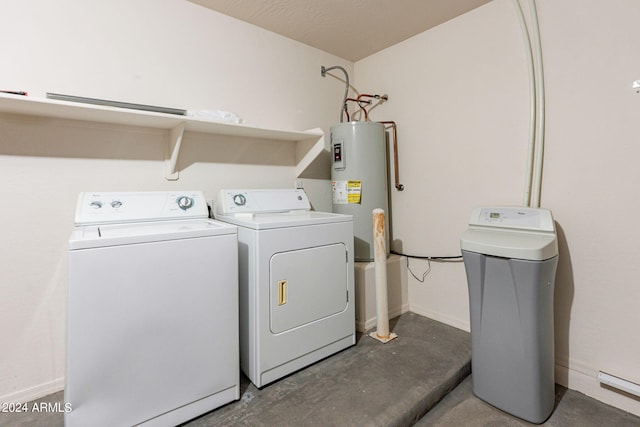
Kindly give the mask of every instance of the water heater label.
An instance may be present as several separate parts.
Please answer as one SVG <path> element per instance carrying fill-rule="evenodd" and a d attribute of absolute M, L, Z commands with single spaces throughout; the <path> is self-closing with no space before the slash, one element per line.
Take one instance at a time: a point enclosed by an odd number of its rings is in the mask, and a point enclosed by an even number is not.
<path fill-rule="evenodd" d="M 344 180 L 342 181 L 332 181 L 331 185 L 332 185 L 333 204 L 361 204 L 361 192 L 362 186 L 360 180 Z"/>

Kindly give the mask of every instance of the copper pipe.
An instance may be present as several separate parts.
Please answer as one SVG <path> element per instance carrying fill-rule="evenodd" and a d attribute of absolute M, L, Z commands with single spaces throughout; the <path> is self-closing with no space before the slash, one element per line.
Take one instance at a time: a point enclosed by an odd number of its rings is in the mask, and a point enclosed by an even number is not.
<path fill-rule="evenodd" d="M 368 94 L 361 94 L 357 97 L 357 101 L 365 114 L 365 121 L 369 121 L 368 112 L 365 108 L 363 108 L 361 103 L 366 103 L 366 105 L 370 106 L 370 110 L 376 106 L 371 106 L 373 98 L 379 100 L 378 103 L 384 102 L 388 100 L 388 95 Z M 365 101 L 361 98 L 371 98 Z"/>
<path fill-rule="evenodd" d="M 384 101 L 386 101 L 388 100 L 388 96 L 387 95 L 383 95 L 373 94 L 375 95 L 367 94 L 361 94 L 358 96 L 358 100 L 360 100 L 360 98 L 365 97 L 376 99 L 380 99 Z"/>
<path fill-rule="evenodd" d="M 394 167 L 394 171 L 395 187 L 397 191 L 403 191 L 405 186 L 399 183 L 399 170 L 398 159 L 397 136 L 397 124 L 393 121 L 382 121 L 378 122 L 384 125 L 388 125 L 390 126 L 385 126 L 385 130 L 389 128 L 393 128 L 393 147 Z"/>
<path fill-rule="evenodd" d="M 358 99 L 354 98 L 348 98 L 347 97 L 346 102 L 352 101 L 350 102 L 355 102 L 357 103 L 359 108 L 363 111 L 365 117 L 365 121 L 368 121 L 368 112 L 364 106 L 363 105 L 363 104 L 367 105 L 371 105 L 371 101 L 364 101 L 359 99 L 359 96 Z"/>

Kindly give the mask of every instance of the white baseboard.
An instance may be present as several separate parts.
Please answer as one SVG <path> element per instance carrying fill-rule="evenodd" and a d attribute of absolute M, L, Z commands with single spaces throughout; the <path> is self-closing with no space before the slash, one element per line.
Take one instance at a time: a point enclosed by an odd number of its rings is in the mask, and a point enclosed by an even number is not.
<path fill-rule="evenodd" d="M 7 394 L 0 397 L 0 402 L 23 403 L 38 399 L 53 393 L 60 391 L 64 389 L 64 378 L 62 377 L 57 379 Z"/>
<path fill-rule="evenodd" d="M 364 332 L 373 328 L 377 326 L 377 316 L 373 316 L 362 321 L 356 321 L 356 331 L 365 333 Z M 388 313 L 390 319 L 391 319 L 409 311 L 409 307 L 408 304 L 403 304 L 402 306 L 390 309 Z"/>
<path fill-rule="evenodd" d="M 598 369 L 591 367 L 586 364 L 575 361 L 568 361 L 571 368 L 562 365 L 568 364 L 564 361 L 556 361 L 555 370 L 555 377 L 556 383 L 568 388 L 582 393 L 604 403 L 640 417 L 640 399 L 635 396 L 600 385 L 597 379 Z"/>
<path fill-rule="evenodd" d="M 446 314 L 447 313 L 438 312 L 431 310 L 416 305 L 410 304 L 409 311 L 429 318 L 443 323 L 465 331 L 470 333 L 470 326 L 468 322 L 464 322 L 457 318 Z"/>

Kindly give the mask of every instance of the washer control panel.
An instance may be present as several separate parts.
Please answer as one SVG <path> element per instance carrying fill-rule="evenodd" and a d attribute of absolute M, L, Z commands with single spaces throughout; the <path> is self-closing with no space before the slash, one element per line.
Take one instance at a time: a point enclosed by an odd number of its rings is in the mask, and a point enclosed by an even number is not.
<path fill-rule="evenodd" d="M 219 192 L 215 204 L 215 212 L 219 215 L 242 214 L 284 212 L 307 210 L 311 209 L 310 203 L 306 194 L 303 189 L 224 189 Z"/>
<path fill-rule="evenodd" d="M 79 194 L 77 203 L 75 221 L 76 225 L 99 224 L 121 222 L 135 222 L 193 218 L 208 218 L 208 210 L 203 193 L 199 191 L 186 191 L 168 192 L 159 191 L 155 192 L 87 192 Z"/>

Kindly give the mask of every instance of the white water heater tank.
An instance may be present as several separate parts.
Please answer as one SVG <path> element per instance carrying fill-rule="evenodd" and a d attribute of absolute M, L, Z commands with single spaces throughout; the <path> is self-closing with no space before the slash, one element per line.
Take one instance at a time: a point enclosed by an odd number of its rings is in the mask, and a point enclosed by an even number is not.
<path fill-rule="evenodd" d="M 389 230 L 388 170 L 386 132 L 383 124 L 375 122 L 349 122 L 331 126 L 332 168 L 331 172 L 333 207 L 333 213 L 354 215 L 354 261 L 373 261 L 374 253 L 372 211 L 377 208 L 385 210 L 385 229 Z M 389 231 L 386 235 L 387 257 L 389 254 Z"/>

